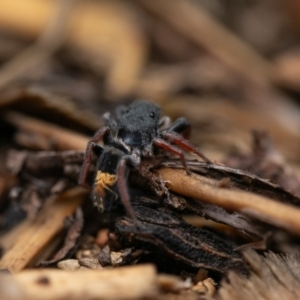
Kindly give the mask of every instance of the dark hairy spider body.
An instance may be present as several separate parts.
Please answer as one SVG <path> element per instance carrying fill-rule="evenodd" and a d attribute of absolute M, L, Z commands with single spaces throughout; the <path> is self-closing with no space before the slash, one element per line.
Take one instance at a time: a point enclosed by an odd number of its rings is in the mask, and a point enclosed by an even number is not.
<path fill-rule="evenodd" d="M 91 162 L 93 153 L 98 157 L 97 171 L 94 182 L 93 189 L 93 199 L 94 203 L 101 211 L 111 205 L 103 202 L 111 202 L 119 196 L 129 215 L 136 220 L 134 212 L 131 205 L 127 185 L 128 168 L 132 167 L 136 167 L 140 164 L 141 159 L 155 155 L 157 149 L 163 149 L 179 156 L 183 165 L 189 174 L 183 151 L 189 152 L 199 156 L 208 163 L 211 162 L 186 139 L 190 133 L 190 125 L 185 118 L 180 118 L 170 125 L 167 117 L 160 118 L 161 111 L 160 107 L 153 103 L 146 101 L 136 101 L 128 106 L 118 106 L 116 113 L 116 120 L 109 112 L 103 115 L 105 126 L 96 132 L 93 138 L 88 143 L 82 168 L 79 179 L 79 184 L 86 187 L 86 179 Z M 103 140 L 104 148 L 97 144 L 101 140 Z"/>

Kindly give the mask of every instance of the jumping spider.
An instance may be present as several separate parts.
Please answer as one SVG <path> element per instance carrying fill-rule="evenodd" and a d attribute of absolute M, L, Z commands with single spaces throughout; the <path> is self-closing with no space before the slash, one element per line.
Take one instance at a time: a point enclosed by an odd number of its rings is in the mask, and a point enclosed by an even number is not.
<path fill-rule="evenodd" d="M 115 120 L 109 112 L 103 115 L 105 126 L 96 132 L 93 138 L 88 143 L 82 168 L 79 179 L 79 184 L 83 186 L 87 186 L 86 181 L 88 172 L 92 159 L 92 152 L 98 157 L 97 171 L 94 182 L 93 189 L 93 200 L 96 205 L 102 212 L 106 201 L 112 201 L 116 194 L 113 189 L 113 185 L 117 184 L 121 200 L 131 218 L 136 219 L 130 200 L 126 181 L 127 175 L 127 167 L 135 167 L 139 165 L 143 157 L 150 157 L 154 155 L 154 151 L 156 147 L 163 149 L 179 156 L 186 171 L 189 174 L 184 155 L 183 150 L 197 155 L 202 158 L 205 162 L 210 163 L 210 161 L 190 143 L 187 139 L 190 133 L 190 125 L 185 118 L 179 118 L 172 125 L 167 117 L 160 118 L 161 108 L 153 103 L 145 101 L 137 101 L 126 107 L 122 106 L 117 109 L 117 117 Z M 97 143 L 102 139 L 105 147 L 103 148 Z"/>

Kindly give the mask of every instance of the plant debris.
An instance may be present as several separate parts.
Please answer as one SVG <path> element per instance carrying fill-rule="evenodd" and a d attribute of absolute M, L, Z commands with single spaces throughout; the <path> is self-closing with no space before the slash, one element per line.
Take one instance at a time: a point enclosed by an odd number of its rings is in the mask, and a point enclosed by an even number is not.
<path fill-rule="evenodd" d="M 295 299 L 299 290 L 300 210 L 299 144 L 300 140 L 299 73 L 299 25 L 300 8 L 297 0 L 263 0 L 254 2 L 188 1 L 64 1 L 11 0 L 2 3 L 0 13 L 0 124 L 2 129 L 0 153 L 0 299 L 81 299 L 83 294 L 88 299 L 254 299 Z M 135 109 L 127 118 L 120 118 L 123 109 L 135 101 L 145 101 L 162 111 L 153 120 L 147 109 Z M 104 212 L 99 211 L 92 200 L 95 176 L 102 182 L 101 196 L 111 196 L 97 201 L 99 208 L 104 200 Z M 91 138 L 96 131 L 106 125 L 111 129 L 110 141 Z M 140 133 L 150 132 L 158 126 L 159 131 L 150 134 L 147 151 L 140 152 Z M 116 162 L 116 171 L 112 165 L 112 152 L 120 150 L 123 169 Z M 85 161 L 85 149 L 91 140 L 98 143 Z M 83 164 L 86 189 L 77 186 Z M 133 126 L 135 132 L 129 139 L 135 146 L 128 148 L 124 143 Z M 113 176 L 94 175 L 98 169 Z M 204 162 L 191 155 L 200 151 Z M 99 156 L 102 148 L 105 153 L 99 168 Z M 176 126 L 166 130 L 173 120 Z M 115 111 L 116 122 L 111 118 Z"/>

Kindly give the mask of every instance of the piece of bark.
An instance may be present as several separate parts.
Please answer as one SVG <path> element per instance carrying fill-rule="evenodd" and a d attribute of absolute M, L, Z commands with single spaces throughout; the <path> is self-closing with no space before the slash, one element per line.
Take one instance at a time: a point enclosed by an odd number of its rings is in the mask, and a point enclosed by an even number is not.
<path fill-rule="evenodd" d="M 43 204 L 43 200 L 40 195 L 37 187 L 34 187 L 30 186 L 29 188 L 25 190 L 22 194 L 21 201 L 20 205 L 25 213 L 28 219 L 33 219 L 37 214 L 40 210 Z"/>
<path fill-rule="evenodd" d="M 14 273 L 19 272 L 27 266 L 34 263 L 38 256 L 61 231 L 64 227 L 64 219 L 68 216 L 74 213 L 79 204 L 81 203 L 86 192 L 80 188 L 74 188 L 57 197 L 55 201 L 48 206 L 44 207 L 34 220 L 24 222 L 23 227 L 19 226 L 12 231 L 17 230 L 15 235 L 11 232 L 7 233 L 14 238 L 8 243 L 6 239 L 6 247 L 9 243 L 9 248 L 5 247 L 5 236 L 0 238 L 0 243 L 4 248 L 5 252 L 0 262 L 0 268 L 7 269 Z"/>
<path fill-rule="evenodd" d="M 102 269 L 103 267 L 99 262 L 98 258 L 96 257 L 92 257 L 90 258 L 83 258 L 79 260 L 79 265 L 85 267 L 89 269 Z"/>
<path fill-rule="evenodd" d="M 181 162 L 177 160 L 170 160 L 166 159 L 163 163 L 159 160 L 143 160 L 138 169 L 131 172 L 129 182 L 133 182 L 137 185 L 161 198 L 163 196 L 163 200 L 165 204 L 181 211 L 187 209 L 199 215 L 230 226 L 237 229 L 252 239 L 263 238 L 267 232 L 274 229 L 274 226 L 268 225 L 266 223 L 260 222 L 255 218 L 251 218 L 242 213 L 226 210 L 220 206 L 202 201 L 195 201 L 191 198 L 187 198 L 184 194 L 170 192 L 158 172 L 156 177 L 151 171 L 151 169 L 156 170 L 160 164 L 173 168 L 183 168 Z M 234 169 L 221 165 L 204 163 L 196 161 L 187 161 L 188 169 L 200 175 L 203 183 L 209 186 L 222 189 L 245 190 L 252 193 L 268 197 L 280 202 L 297 205 L 299 205 L 299 198 L 287 192 L 277 185 L 250 173 L 238 169 Z M 165 182 L 170 179 L 164 178 Z"/>
<path fill-rule="evenodd" d="M 158 293 L 158 283 L 155 268 L 151 265 L 141 265 L 137 266 L 125 267 L 107 270 L 84 270 L 76 272 L 68 272 L 60 270 L 49 269 L 37 270 L 27 270 L 14 275 L 10 277 L 0 277 L 0 298 L 8 300 L 46 300 L 54 299 L 61 300 L 66 299 L 75 300 L 84 299 L 88 300 L 97 299 L 106 299 L 110 300 L 117 299 L 121 300 L 138 299 L 153 299 L 157 297 Z"/>
<path fill-rule="evenodd" d="M 109 265 L 112 265 L 111 255 L 111 251 L 109 246 L 107 244 L 101 251 L 98 256 L 98 260 L 102 267 L 105 267 Z"/>
<path fill-rule="evenodd" d="M 81 237 L 80 243 L 76 252 L 75 257 L 79 260 L 83 259 L 84 258 L 93 258 L 101 253 L 101 249 L 95 242 L 95 238 L 92 236 L 88 235 Z"/>
<path fill-rule="evenodd" d="M 63 260 L 58 263 L 57 266 L 60 269 L 67 271 L 75 271 L 79 269 L 80 267 L 79 261 L 76 259 L 66 259 L 68 260 Z"/>
<path fill-rule="evenodd" d="M 8 152 L 6 164 L 8 170 L 12 173 L 16 175 L 21 175 L 28 174 L 31 176 L 40 178 L 45 177 L 62 177 L 70 175 L 71 172 L 67 170 L 71 168 L 74 170 L 76 166 L 81 167 L 83 163 L 84 155 L 84 151 L 80 151 L 72 150 L 59 152 L 53 151 L 41 151 L 37 152 L 29 151 L 21 151 L 11 150 Z M 78 177 L 79 173 L 74 175 Z"/>
<path fill-rule="evenodd" d="M 158 208 L 151 208 L 144 205 L 134 204 L 133 206 L 138 222 L 138 226 L 130 219 L 126 217 L 117 219 L 115 226 L 116 234 L 122 244 L 126 247 L 136 247 L 150 251 L 156 255 L 156 260 L 169 261 L 169 264 L 165 263 L 165 268 L 173 272 L 178 268 L 182 270 L 196 269 L 203 268 L 223 273 L 233 270 L 241 274 L 246 274 L 241 255 L 239 252 L 234 251 L 236 244 L 222 238 L 214 233 L 204 229 L 194 227 L 184 222 L 176 213 L 166 209 Z M 140 197 L 137 202 L 141 203 L 144 200 Z"/>
<path fill-rule="evenodd" d="M 237 168 L 233 168 L 220 164 L 208 164 L 194 160 L 187 161 L 188 168 L 195 173 L 201 176 L 208 185 L 221 188 L 245 190 L 253 193 L 271 198 L 279 202 L 300 206 L 300 199 L 292 193 L 286 190 L 279 185 L 267 179 L 258 176 L 248 171 Z M 173 161 L 169 160 L 164 162 L 163 165 L 174 168 L 182 168 L 182 164 L 178 161 Z"/>
<path fill-rule="evenodd" d="M 159 174 L 166 182 L 166 186 L 176 193 L 202 201 L 217 205 L 231 211 L 236 211 L 272 225 L 285 229 L 297 235 L 300 233 L 300 210 L 298 207 L 277 202 L 267 197 L 254 194 L 249 192 L 214 186 L 207 184 L 207 178 L 193 174 L 189 177 L 184 170 L 173 170 L 165 168 L 159 170 Z"/>

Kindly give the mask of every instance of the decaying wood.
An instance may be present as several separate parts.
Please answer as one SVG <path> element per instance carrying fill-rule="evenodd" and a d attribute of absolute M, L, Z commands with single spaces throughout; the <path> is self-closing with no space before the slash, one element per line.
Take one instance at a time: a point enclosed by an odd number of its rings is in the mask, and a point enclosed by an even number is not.
<path fill-rule="evenodd" d="M 23 151 L 9 150 L 7 157 L 6 167 L 12 174 L 16 175 L 21 176 L 25 174 L 29 174 L 34 177 L 39 178 L 60 177 L 72 179 L 76 183 L 77 183 L 79 171 L 80 171 L 82 163 L 83 163 L 84 151 L 75 151 L 73 150 L 57 152 L 55 151 L 41 151 L 37 152 L 29 151 Z"/>
<path fill-rule="evenodd" d="M 229 210 L 241 212 L 242 213 L 268 223 L 285 229 L 295 234 L 299 235 L 300 231 L 300 210 L 299 208 L 273 201 L 272 199 L 244 191 L 240 191 L 217 186 L 212 186 L 206 183 L 206 178 L 198 175 L 193 174 L 189 176 L 182 170 L 173 170 L 165 168 L 160 170 L 159 173 L 165 181 L 167 186 L 173 191 L 182 195 L 214 204 Z"/>
<path fill-rule="evenodd" d="M 138 266 L 118 268 L 109 270 L 83 270 L 76 272 L 70 272 L 59 270 L 50 269 L 34 270 L 27 270 L 11 276 L 0 276 L 0 298 L 10 300 L 42 300 L 55 299 L 59 300 L 68 299 L 72 300 L 91 299 L 134 299 L 155 298 L 158 294 L 159 287 L 154 266 L 150 265 L 142 265 Z"/>
<path fill-rule="evenodd" d="M 300 204 L 300 199 L 292 193 L 286 190 L 276 183 L 258 176 L 248 171 L 237 168 L 231 168 L 222 164 L 212 164 L 208 165 L 202 162 L 194 160 L 195 161 L 188 161 L 187 164 L 190 170 L 199 175 L 205 177 L 205 182 L 210 185 L 213 186 L 233 188 L 249 191 L 284 203 L 298 205 Z M 179 161 L 165 161 L 163 165 L 173 168 L 183 168 Z"/>
<path fill-rule="evenodd" d="M 299 0 L 289 0 L 235 1 L 152 0 L 124 1 L 26 0 L 2 1 L 0 12 L 0 106 L 3 129 L 0 151 L 3 157 L 0 162 L 1 168 L 7 165 L 13 176 L 12 180 L 0 177 L 0 299 L 113 299 L 117 298 L 196 299 L 204 296 L 220 300 L 237 299 L 297 299 L 299 291 L 300 173 L 298 164 L 300 139 L 299 86 L 300 63 L 298 30 L 300 10 Z M 131 202 L 139 223 L 127 218 L 116 189 L 116 211 L 108 211 L 102 214 L 95 210 L 86 191 L 76 189 L 80 167 L 89 137 L 75 133 L 96 131 L 103 124 L 100 113 L 113 110 L 114 102 L 127 102 L 146 98 L 158 103 L 173 120 L 183 115 L 192 125 L 191 143 L 200 147 L 204 154 L 215 162 L 209 165 L 186 158 L 192 176 L 186 176 L 178 159 L 158 150 L 152 158 L 143 157 L 137 166 L 128 165 L 126 179 Z M 283 156 L 265 139 L 260 139 L 258 147 L 249 152 L 251 141 L 250 129 L 263 129 L 270 134 Z M 168 275 L 157 275 L 152 265 L 121 269 L 121 265 L 135 264 L 146 261 L 157 264 L 158 270 L 180 274 L 182 279 Z M 23 270 L 47 261 L 43 266 L 54 266 L 60 259 L 59 270 Z M 241 252 L 252 247 L 271 250 L 281 254 L 266 253 Z M 95 167 L 91 165 L 87 182 L 91 186 Z M 36 115 L 41 121 L 20 114 Z M 24 151 L 13 151 L 14 143 Z M 48 152 L 33 153 L 27 150 L 44 150 Z M 49 122 L 72 129 L 68 131 Z"/>
<path fill-rule="evenodd" d="M 139 204 L 134 204 L 133 207 L 139 222 L 139 227 L 129 218 L 118 218 L 115 225 L 116 233 L 121 242 L 127 246 L 140 247 L 147 250 L 151 249 L 156 253 L 160 253 L 160 259 L 173 262 L 169 264 L 169 270 L 174 270 L 181 265 L 190 268 L 198 269 L 203 268 L 223 273 L 227 273 L 230 270 L 234 270 L 240 274 L 246 274 L 241 254 L 234 250 L 237 245 L 223 239 L 214 233 L 200 228 L 196 228 L 186 223 L 175 213 L 166 209 L 152 208 Z M 149 200 L 140 197 L 138 203 Z"/>
<path fill-rule="evenodd" d="M 73 214 L 77 207 L 82 202 L 83 196 L 87 193 L 78 187 L 57 197 L 52 204 L 43 208 L 43 209 L 38 215 L 36 219 L 29 221 L 25 221 L 25 224 L 20 225 L 16 228 L 17 234 L 15 235 L 13 231 L 8 233 L 9 236 L 15 238 L 9 238 L 4 236 L 0 238 L 0 243 L 4 249 L 4 254 L 0 262 L 0 269 L 8 269 L 10 272 L 15 273 L 23 269 L 27 266 L 33 263 L 38 256 L 45 248 L 61 231 L 64 227 L 64 218 Z"/>

